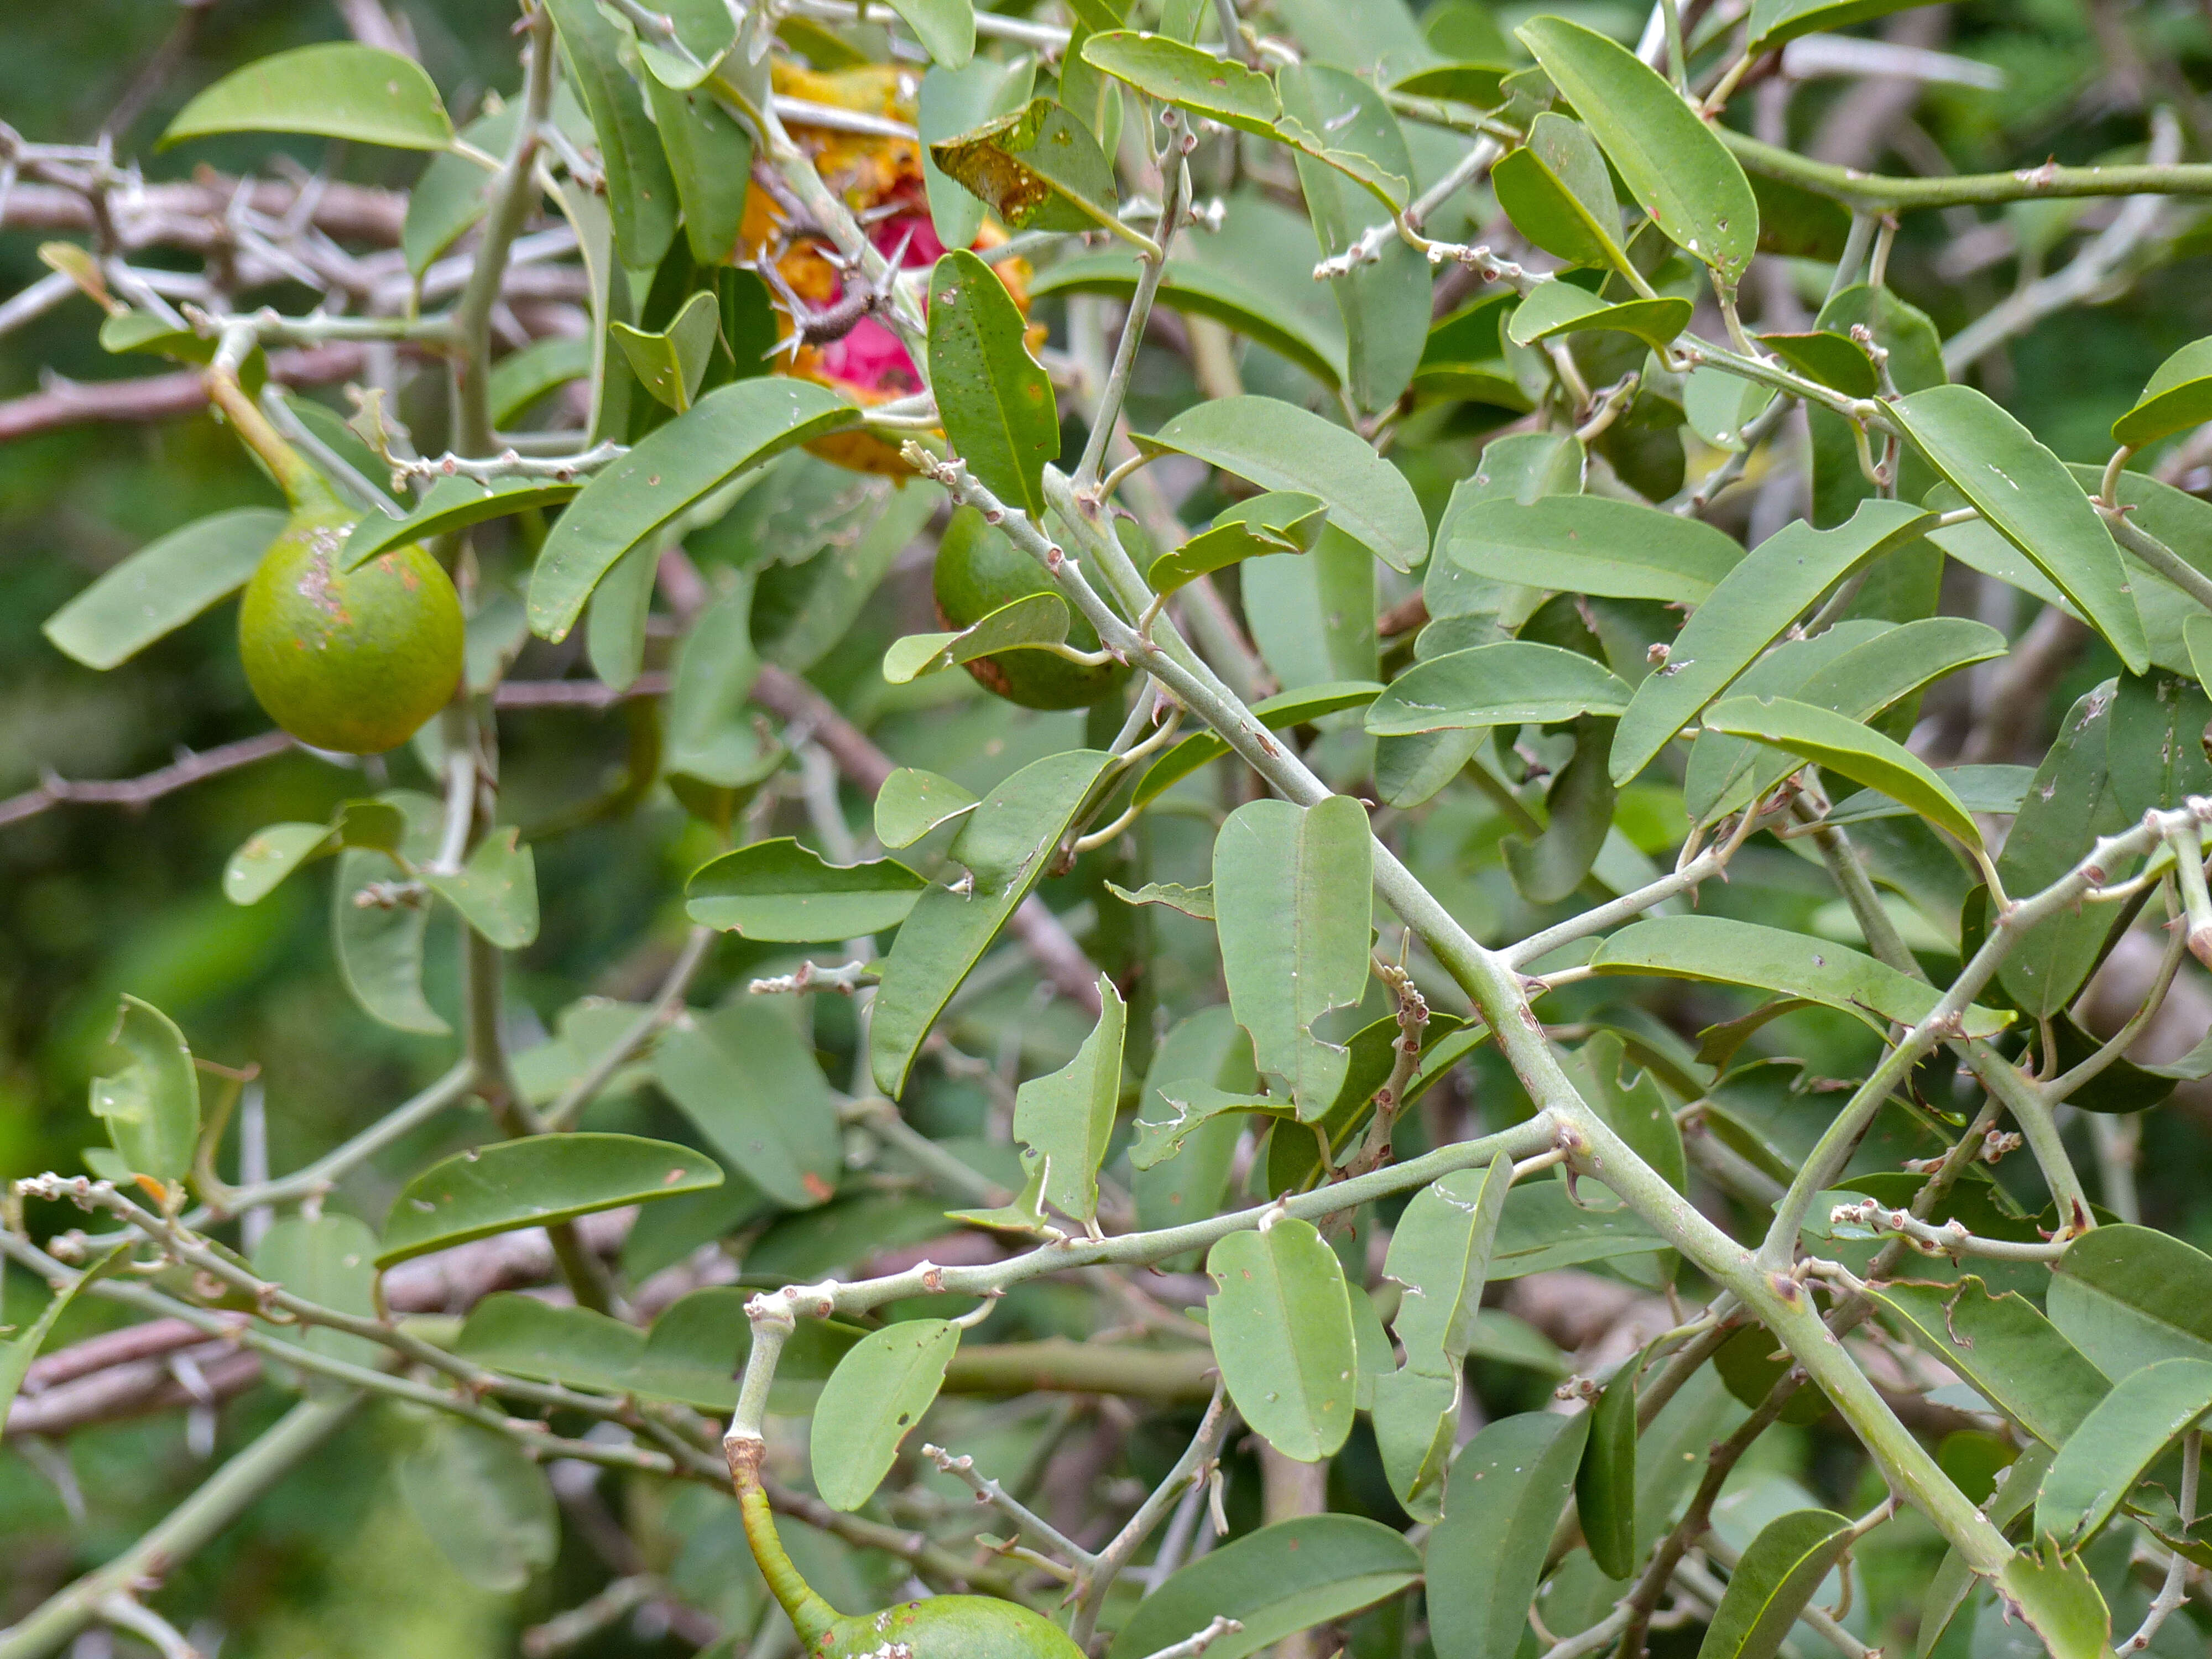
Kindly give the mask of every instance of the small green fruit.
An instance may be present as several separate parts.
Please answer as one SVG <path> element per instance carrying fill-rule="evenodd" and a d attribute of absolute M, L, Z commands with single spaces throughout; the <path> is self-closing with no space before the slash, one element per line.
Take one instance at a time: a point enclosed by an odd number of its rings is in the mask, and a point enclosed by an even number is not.
<path fill-rule="evenodd" d="M 1048 578 L 1000 532 L 986 524 L 979 510 L 965 507 L 954 514 L 940 542 L 933 577 L 933 592 L 941 623 L 947 629 L 966 629 L 994 611 L 1029 595 L 1056 591 Z M 1019 706 L 1037 710 L 1062 710 L 1091 706 L 1119 687 L 1128 672 L 1117 663 L 1089 667 L 1039 649 L 1012 650 L 963 665 L 983 688 Z M 1066 643 L 1084 652 L 1099 650 L 1098 637 L 1086 618 L 1074 616 Z"/>
<path fill-rule="evenodd" d="M 418 544 L 389 550 L 350 573 L 341 570 L 342 550 L 354 516 L 337 507 L 309 506 L 295 512 L 261 562 L 245 592 L 240 622 L 240 653 L 247 679 L 258 700 L 280 726 L 313 747 L 348 753 L 380 753 L 402 744 L 451 698 L 462 674 L 465 624 L 456 591 L 442 567 Z"/>
<path fill-rule="evenodd" d="M 1082 1651 L 1056 1625 L 1027 1607 L 988 1596 L 954 1595 L 898 1604 L 878 1613 L 839 1619 L 807 1646 L 806 1652 L 817 1659 L 1083 1659 Z"/>

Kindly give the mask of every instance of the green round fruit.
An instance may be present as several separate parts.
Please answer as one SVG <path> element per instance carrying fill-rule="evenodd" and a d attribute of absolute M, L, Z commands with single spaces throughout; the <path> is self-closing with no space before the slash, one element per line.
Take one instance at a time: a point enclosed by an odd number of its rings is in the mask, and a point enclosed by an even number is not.
<path fill-rule="evenodd" d="M 968 628 L 994 611 L 1030 595 L 1056 591 L 1049 579 L 1000 531 L 986 524 L 979 510 L 965 507 L 954 514 L 939 544 L 933 585 L 941 625 L 949 630 Z M 1022 648 L 964 664 L 970 675 L 985 689 L 1021 707 L 1041 710 L 1063 710 L 1091 706 L 1121 685 L 1128 671 L 1118 663 L 1089 667 L 1042 650 Z M 1066 640 L 1071 647 L 1090 653 L 1099 649 L 1099 638 L 1086 618 L 1075 615 Z"/>
<path fill-rule="evenodd" d="M 815 1659 L 870 1659 L 888 1653 L 907 1659 L 1083 1659 L 1082 1650 L 1055 1624 L 1027 1607 L 988 1596 L 951 1595 L 899 1604 L 874 1613 L 840 1619 L 808 1644 L 805 1651 Z"/>
<path fill-rule="evenodd" d="M 356 754 L 380 753 L 402 744 L 451 698 L 462 674 L 465 623 L 458 596 L 443 568 L 419 544 L 391 549 L 352 572 L 342 571 L 340 559 L 353 516 L 337 507 L 309 507 L 295 511 L 265 555 L 245 591 L 240 621 L 240 653 L 246 677 L 258 700 L 279 726 L 312 747 Z"/>

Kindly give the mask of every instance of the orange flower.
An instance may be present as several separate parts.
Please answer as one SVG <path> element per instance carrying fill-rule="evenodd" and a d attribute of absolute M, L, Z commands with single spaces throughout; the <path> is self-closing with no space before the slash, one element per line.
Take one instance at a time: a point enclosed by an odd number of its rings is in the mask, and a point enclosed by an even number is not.
<path fill-rule="evenodd" d="M 921 148 L 916 141 L 810 126 L 800 118 L 788 123 L 823 180 L 854 214 L 878 251 L 905 269 L 933 265 L 945 251 L 929 213 Z M 864 313 L 836 336 L 778 351 L 775 370 L 830 386 L 866 407 L 919 392 L 924 384 L 903 340 L 879 318 Z M 809 312 L 833 312 L 845 293 L 846 273 L 836 261 L 835 246 L 814 227 L 793 223 L 786 209 L 755 177 L 740 226 L 739 257 L 748 260 L 770 254 L 775 277 Z M 814 71 L 779 60 L 771 68 L 776 93 L 913 125 L 919 81 L 913 70 L 896 65 L 871 65 L 830 73 Z M 910 472 L 894 443 L 866 433 L 849 433 L 817 441 L 808 447 L 824 459 L 860 471 L 903 476 Z M 1009 258 L 997 270 L 1025 314 L 1028 307 L 1026 263 Z M 988 220 L 971 246 L 986 250 L 1007 240 L 1002 228 Z M 780 308 L 776 319 L 778 338 L 787 342 L 798 325 Z"/>

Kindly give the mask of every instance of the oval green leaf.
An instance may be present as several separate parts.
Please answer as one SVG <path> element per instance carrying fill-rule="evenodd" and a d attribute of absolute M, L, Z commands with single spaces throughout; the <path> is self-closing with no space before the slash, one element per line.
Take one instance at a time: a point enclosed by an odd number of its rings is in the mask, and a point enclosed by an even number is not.
<path fill-rule="evenodd" d="M 416 1425 L 419 1438 L 396 1462 L 397 1484 L 414 1516 L 436 1546 L 439 1555 L 465 1579 L 485 1590 L 507 1595 L 522 1589 L 534 1573 L 550 1565 L 557 1552 L 560 1531 L 557 1505 L 544 1470 L 522 1446 L 501 1433 L 438 1413 L 426 1413 Z"/>
<path fill-rule="evenodd" d="M 1646 973 L 1749 986 L 1825 1004 L 1881 1025 L 1892 1021 L 1911 1026 L 1932 1011 L 1939 998 L 1935 988 L 1856 951 L 1807 935 L 1716 915 L 1680 915 L 1647 919 L 1632 924 L 1607 938 L 1589 963 L 1595 973 Z M 1962 1015 L 1962 1028 L 1969 1036 L 1987 1036 L 2004 1029 L 2011 1015 L 1972 1004 Z"/>
<path fill-rule="evenodd" d="M 1703 603 L 1744 556 L 1740 544 L 1713 526 L 1639 503 L 1590 495 L 1547 495 L 1527 504 L 1510 499 L 1484 499 L 1455 520 L 1443 549 L 1462 568 L 1489 580 L 1602 597 L 1652 599 L 1693 605 Z"/>
<path fill-rule="evenodd" d="M 1205 402 L 1182 412 L 1140 444 L 1148 449 L 1187 453 L 1271 490 L 1304 492 L 1328 504 L 1331 525 L 1343 531 L 1396 570 L 1411 571 L 1426 556 L 1429 532 L 1419 502 L 1407 478 L 1354 433 L 1297 406 L 1269 398 L 1247 395 Z"/>
<path fill-rule="evenodd" d="M 1025 336 L 1027 320 L 994 270 L 970 252 L 957 249 L 940 258 L 930 278 L 927 362 L 947 439 L 979 481 L 1004 501 L 1041 520 L 1044 507 L 1042 469 L 1060 453 L 1057 401 L 1047 373 L 1030 354 Z"/>
<path fill-rule="evenodd" d="M 1022 1164 L 1043 1200 L 1074 1220 L 1089 1223 L 1096 1218 L 1098 1204 L 1098 1175 L 1113 1134 L 1120 1097 L 1127 1014 L 1125 1004 L 1111 980 L 1101 973 L 1097 984 L 1103 1010 L 1092 1030 L 1067 1065 L 1054 1073 L 1023 1082 L 1017 1091 L 1013 1133 L 1023 1146 Z"/>
<path fill-rule="evenodd" d="M 1636 1561 L 1637 1382 L 1640 1358 L 1633 1357 L 1614 1373 L 1590 1411 L 1590 1427 L 1576 1477 L 1577 1510 L 1583 1537 L 1598 1567 L 1609 1577 L 1626 1579 L 1632 1573 Z"/>
<path fill-rule="evenodd" d="M 1154 99 L 1189 110 L 1233 128 L 1271 138 L 1282 110 L 1273 82 L 1265 74 L 1164 34 L 1115 29 L 1091 36 L 1083 43 L 1082 56 L 1087 63 Z"/>
<path fill-rule="evenodd" d="M 1860 722 L 1816 706 L 1786 698 L 1735 697 L 1724 700 L 1705 711 L 1706 727 L 1778 747 L 1892 797 L 1974 849 L 1981 846 L 1980 833 L 1971 814 L 1936 772 L 1903 746 Z"/>
<path fill-rule="evenodd" d="M 653 432 L 591 482 L 562 514 L 540 553 L 528 587 L 528 607 L 532 629 L 551 641 L 566 637 L 596 584 L 625 553 L 657 534 L 682 512 L 750 468 L 852 420 L 854 410 L 834 392 L 802 380 L 778 376 L 749 379 L 714 391 L 687 412 Z"/>
<path fill-rule="evenodd" d="M 927 883 L 895 860 L 879 860 L 853 866 L 834 866 L 788 836 L 743 847 L 712 860 L 694 873 L 687 885 L 687 911 L 694 921 L 756 939 L 801 943 L 843 940 L 886 930 L 902 922 Z"/>
<path fill-rule="evenodd" d="M 2174 1358 L 2155 1363 L 2122 1377 L 2066 1439 L 2042 1485 L 2035 1506 L 2035 1530 L 2069 1550 L 2077 1549 L 2103 1528 L 2129 1491 L 2172 1442 L 2212 1408 L 2212 1361 Z"/>
<path fill-rule="evenodd" d="M 1368 708 L 1365 729 L 1377 736 L 1406 735 L 1446 729 L 1563 722 L 1584 714 L 1620 715 L 1630 703 L 1630 688 L 1597 660 L 1577 652 L 1529 641 L 1510 640 L 1444 654 L 1418 664 L 1395 680 Z"/>
<path fill-rule="evenodd" d="M 978 798 L 954 781 L 920 769 L 899 768 L 890 774 L 878 792 L 872 814 L 877 839 L 887 848 L 900 849 L 915 843 L 940 826 L 968 814 L 979 804 Z"/>
<path fill-rule="evenodd" d="M 1604 158 L 1586 127 L 1548 110 L 1538 115 L 1529 127 L 1527 143 L 1499 159 L 1492 170 L 1492 183 L 1501 209 L 1530 241 L 1570 264 L 1626 270 L 1628 263 L 1620 245 L 1620 214 Z"/>
<path fill-rule="evenodd" d="M 2053 1447 L 2061 1447 L 2107 1395 L 2107 1379 L 2032 1304 L 2016 1293 L 1990 1296 L 1980 1278 L 1969 1275 L 1951 1285 L 1903 1282 L 1869 1292 L 1909 1336 L 1954 1370 L 1993 1404 L 2037 1438 Z"/>
<path fill-rule="evenodd" d="M 2140 1225 L 2115 1225 L 2095 1228 L 2070 1244 L 2051 1278 L 2046 1305 L 2051 1323 L 2109 1377 L 2124 1378 L 2150 1364 L 2177 1357 L 2212 1361 L 2212 1258 L 2169 1234 Z"/>
<path fill-rule="evenodd" d="M 2212 337 L 2191 342 L 2169 356 L 2151 376 L 2136 405 L 2113 422 L 2113 441 L 2137 450 L 2174 433 L 2212 420 Z"/>
<path fill-rule="evenodd" d="M 1142 1601 L 1115 1636 L 1107 1659 L 1142 1659 L 1190 1638 L 1219 1615 L 1234 1619 L 1243 1627 L 1219 1637 L 1206 1647 L 1207 1659 L 1243 1659 L 1312 1626 L 1343 1618 L 1404 1589 L 1420 1575 L 1420 1559 L 1398 1532 L 1365 1517 L 1334 1513 L 1302 1516 L 1260 1528 L 1185 1565 Z"/>
<path fill-rule="evenodd" d="M 41 631 L 59 651 L 90 668 L 111 670 L 244 586 L 285 521 L 283 512 L 267 508 L 242 508 L 210 515 L 161 538 L 114 566 L 46 620 Z"/>
<path fill-rule="evenodd" d="M 1590 1413 L 1526 1413 L 1492 1422 L 1462 1449 L 1449 1476 L 1443 1517 L 1431 1532 L 1425 1550 L 1431 1633 L 1437 1659 L 1493 1659 L 1518 1649 L 1555 1526 L 1570 1497 L 1589 1425 Z"/>
<path fill-rule="evenodd" d="M 410 1181 L 391 1207 L 377 1260 L 379 1268 L 437 1249 L 523 1227 L 544 1226 L 592 1212 L 720 1186 L 724 1173 L 714 1161 L 690 1148 L 638 1137 L 612 1133 L 573 1133 L 538 1136 L 472 1149 L 444 1159 Z"/>
<path fill-rule="evenodd" d="M 1844 525 L 1823 532 L 1800 520 L 1765 539 L 1728 573 L 1672 642 L 1664 665 L 1641 682 L 1614 736 L 1609 768 L 1615 783 L 1625 783 L 1637 775 L 1703 707 L 1761 655 L 1820 594 L 1875 557 L 1908 543 L 1925 528 L 1933 516 L 1903 503 L 1870 500 Z"/>
<path fill-rule="evenodd" d="M 1246 1421 L 1284 1456 L 1309 1463 L 1331 1456 L 1345 1443 L 1356 1413 L 1358 1363 L 1350 1301 L 1343 1271 L 1334 1252 L 1310 1223 L 1285 1218 L 1262 1230 L 1236 1231 L 1218 1241 L 1209 1253 L 1206 1269 L 1218 1289 L 1208 1303 L 1208 1322 L 1216 1358 L 1230 1395 Z"/>
<path fill-rule="evenodd" d="M 817 1492 L 833 1509 L 849 1512 L 865 1503 L 888 1474 L 902 1443 L 933 1402 L 960 1340 L 960 1329 L 942 1319 L 905 1320 L 868 1334 L 843 1357 L 824 1388 L 812 1418 L 809 1455 Z"/>
<path fill-rule="evenodd" d="M 1804 1510 L 1781 1516 L 1764 1527 L 1739 1560 L 1698 1652 L 1700 1659 L 1773 1659 L 1799 1616 L 1853 1540 L 1852 1523 L 1845 1517 L 1821 1510 Z"/>
<path fill-rule="evenodd" d="M 124 1063 L 116 1070 L 91 1079 L 90 1111 L 105 1121 L 114 1146 L 133 1173 L 166 1182 L 178 1179 L 190 1168 L 200 1132 L 200 1104 L 197 1069 L 181 1030 L 167 1016 L 147 1002 L 126 994 L 121 1000 L 108 1044 L 122 1054 Z"/>
<path fill-rule="evenodd" d="M 653 1079 L 704 1136 L 720 1159 L 787 1209 L 809 1209 L 833 1197 L 842 1167 L 836 1100 L 813 1054 L 781 1012 L 748 997 L 688 1020 L 664 1036 L 653 1055 Z"/>
<path fill-rule="evenodd" d="M 884 654 L 881 672 L 888 684 L 904 684 L 926 675 L 1012 650 L 1064 644 L 1072 619 L 1066 602 L 1056 591 L 1027 595 L 990 611 L 965 630 L 909 635 L 896 641 Z"/>
<path fill-rule="evenodd" d="M 2134 673 L 2144 672 L 2148 661 L 2144 633 L 2118 547 L 2079 483 L 2059 459 L 2015 419 L 1977 389 L 1942 385 L 1911 394 L 1889 405 L 1890 413 L 1939 474 L 1978 510 L 1984 520 L 2031 561 L 2105 638 Z"/>
<path fill-rule="evenodd" d="M 1721 286 L 1733 289 L 1758 247 L 1758 204 L 1741 167 L 1721 140 L 1662 76 L 1613 40 L 1559 16 L 1540 16 L 1515 31 L 1611 159 L 1636 202 L 1674 243 L 1713 269 Z"/>
<path fill-rule="evenodd" d="M 398 53 L 356 43 L 339 42 L 300 47 L 250 63 L 197 94 L 175 118 L 160 139 L 160 149 L 193 137 L 237 131 L 272 131 L 305 133 L 407 149 L 441 150 L 451 144 L 454 131 L 434 83 L 418 63 Z"/>

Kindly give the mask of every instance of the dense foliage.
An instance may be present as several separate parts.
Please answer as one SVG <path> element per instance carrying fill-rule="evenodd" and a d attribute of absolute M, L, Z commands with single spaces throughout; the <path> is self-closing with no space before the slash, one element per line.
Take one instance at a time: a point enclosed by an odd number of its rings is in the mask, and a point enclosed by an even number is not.
<path fill-rule="evenodd" d="M 1 1652 L 622 1654 L 1432 1659 L 2201 1652 L 2212 1626 L 2197 1425 L 2212 1407 L 2211 1158 L 2212 337 L 2200 283 L 2212 30 L 2181 0 L 1914 8 L 1888 0 L 1662 0 L 1651 9 L 1391 0 L 683 0 L 78 9 L 9 21 L 0 146 L 0 501 L 11 544 L 0 627 L 0 1079 Z"/>

